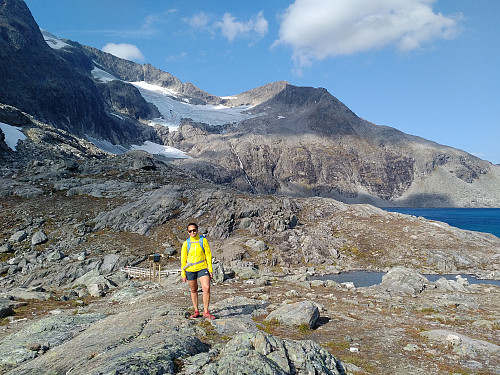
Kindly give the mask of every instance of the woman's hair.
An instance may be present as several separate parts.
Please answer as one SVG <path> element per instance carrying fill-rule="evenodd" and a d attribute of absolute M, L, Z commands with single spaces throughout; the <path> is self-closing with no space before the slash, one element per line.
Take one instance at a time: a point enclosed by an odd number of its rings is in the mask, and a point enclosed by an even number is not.
<path fill-rule="evenodd" d="M 186 228 L 187 228 L 188 230 L 189 226 L 193 226 L 197 229 L 195 230 L 198 230 L 198 225 L 195 223 L 189 223 Z"/>

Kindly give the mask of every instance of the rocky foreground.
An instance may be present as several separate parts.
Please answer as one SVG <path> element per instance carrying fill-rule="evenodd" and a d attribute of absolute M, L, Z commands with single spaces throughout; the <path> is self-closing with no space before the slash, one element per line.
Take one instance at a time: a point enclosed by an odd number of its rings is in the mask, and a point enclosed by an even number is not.
<path fill-rule="evenodd" d="M 103 297 L 93 297 L 84 293 L 67 298 L 58 298 L 42 288 L 18 288 L 4 294 L 1 300 L 2 314 L 14 311 L 1 327 L 0 368 L 7 374 L 301 374 L 500 374 L 500 324 L 499 313 L 500 287 L 484 285 L 470 285 L 463 279 L 452 281 L 441 279 L 433 283 L 414 271 L 404 268 L 394 268 L 388 272 L 381 284 L 373 287 L 361 288 L 321 281 L 309 281 L 307 275 L 275 275 L 254 271 L 254 277 L 229 279 L 214 285 L 211 310 L 218 318 L 213 321 L 187 318 L 191 309 L 188 288 L 175 273 L 156 283 L 129 279 L 119 271 L 107 273 L 93 272 L 77 282 L 71 290 L 94 290 L 95 286 L 107 283 L 109 287 Z"/>
<path fill-rule="evenodd" d="M 297 198 L 243 194 L 186 174 L 168 162 L 139 151 L 113 157 L 66 133 L 32 122 L 27 132 L 29 140 L 20 144 L 16 153 L 5 154 L 0 167 L 0 372 L 10 374 L 402 374 L 500 374 L 500 287 L 488 285 L 469 285 L 465 279 L 429 281 L 421 274 L 451 273 L 472 274 L 500 280 L 500 239 L 492 235 L 462 230 L 438 222 L 384 211 L 369 205 L 349 205 L 327 198 Z M 128 266 L 149 267 L 149 254 L 162 253 L 162 269 L 175 270 L 179 267 L 178 249 L 187 236 L 185 225 L 195 219 L 207 237 L 217 260 L 211 310 L 219 319 L 212 321 L 188 319 L 191 306 L 188 288 L 175 272 L 157 282 L 132 277 L 122 269 Z M 380 285 L 362 288 L 316 280 L 310 276 L 348 271 L 355 269 L 389 271 Z"/>

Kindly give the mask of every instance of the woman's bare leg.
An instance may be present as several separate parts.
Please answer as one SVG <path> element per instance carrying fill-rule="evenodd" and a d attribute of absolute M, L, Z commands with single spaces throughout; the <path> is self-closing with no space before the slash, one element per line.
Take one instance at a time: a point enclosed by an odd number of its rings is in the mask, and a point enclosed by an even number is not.
<path fill-rule="evenodd" d="M 191 298 L 192 302 L 195 312 L 198 311 L 198 283 L 197 279 L 193 280 L 188 280 L 188 284 L 190 288 L 191 294 Z"/>
<path fill-rule="evenodd" d="M 204 312 L 209 312 L 210 294 L 210 277 L 207 275 L 199 278 L 202 287 L 203 293 L 203 300 Z"/>

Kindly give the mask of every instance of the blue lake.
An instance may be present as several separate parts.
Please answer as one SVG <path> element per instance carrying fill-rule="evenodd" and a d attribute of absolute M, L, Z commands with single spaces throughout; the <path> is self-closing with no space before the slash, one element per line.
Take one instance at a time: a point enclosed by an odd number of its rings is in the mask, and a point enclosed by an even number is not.
<path fill-rule="evenodd" d="M 367 287 L 381 283 L 383 275 L 385 275 L 385 272 L 359 271 L 353 271 L 334 275 L 316 276 L 310 279 L 323 280 L 332 280 L 338 283 L 349 282 L 353 282 L 356 287 Z M 459 275 L 467 279 L 470 284 L 487 284 L 500 286 L 500 280 L 487 280 L 479 279 L 472 275 L 462 274 L 434 275 L 423 274 L 431 282 L 437 281 L 439 278 L 444 277 L 449 280 L 456 280 L 456 276 Z"/>
<path fill-rule="evenodd" d="M 458 228 L 468 230 L 491 233 L 500 238 L 500 208 L 385 208 L 386 211 L 399 213 L 421 217 L 431 220 L 441 221 Z M 382 280 L 384 272 L 354 271 L 335 275 L 327 275 L 320 277 L 313 277 L 313 279 L 327 279 L 335 281 L 339 283 L 346 282 L 353 282 L 356 287 L 364 287 L 379 284 Z M 471 275 L 461 274 L 461 276 L 466 277 L 471 285 L 478 283 L 496 285 L 500 286 L 500 280 L 481 280 Z M 430 281 L 437 281 L 441 276 L 453 281 L 456 277 L 456 274 L 448 275 L 424 275 Z"/>
<path fill-rule="evenodd" d="M 452 226 L 462 229 L 491 233 L 500 238 L 500 208 L 385 208 L 386 211 L 403 213 L 408 215 L 421 216 L 427 219 L 445 222 Z"/>

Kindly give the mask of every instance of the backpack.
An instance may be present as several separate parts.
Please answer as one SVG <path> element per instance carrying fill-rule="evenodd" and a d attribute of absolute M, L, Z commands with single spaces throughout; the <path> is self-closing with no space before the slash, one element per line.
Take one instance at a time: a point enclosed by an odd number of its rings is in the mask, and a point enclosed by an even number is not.
<path fill-rule="evenodd" d="M 204 236 L 200 235 L 199 237 L 199 241 L 190 241 L 191 237 L 190 236 L 187 240 L 187 256 L 188 256 L 191 244 L 192 243 L 199 243 L 203 251 L 204 252 L 205 252 L 204 248 L 203 243 Z M 185 263 L 187 264 L 183 267 L 183 271 L 184 270 L 189 267 L 195 265 L 205 262 L 206 262 L 206 257 L 205 255 L 205 259 L 197 262 L 195 263 Z"/>
<path fill-rule="evenodd" d="M 191 243 L 199 243 L 203 251 L 204 252 L 205 252 L 203 244 L 204 236 L 202 235 L 199 236 L 199 241 L 195 241 L 191 242 L 191 238 L 190 236 L 187 240 L 187 255 L 189 254 Z"/>

